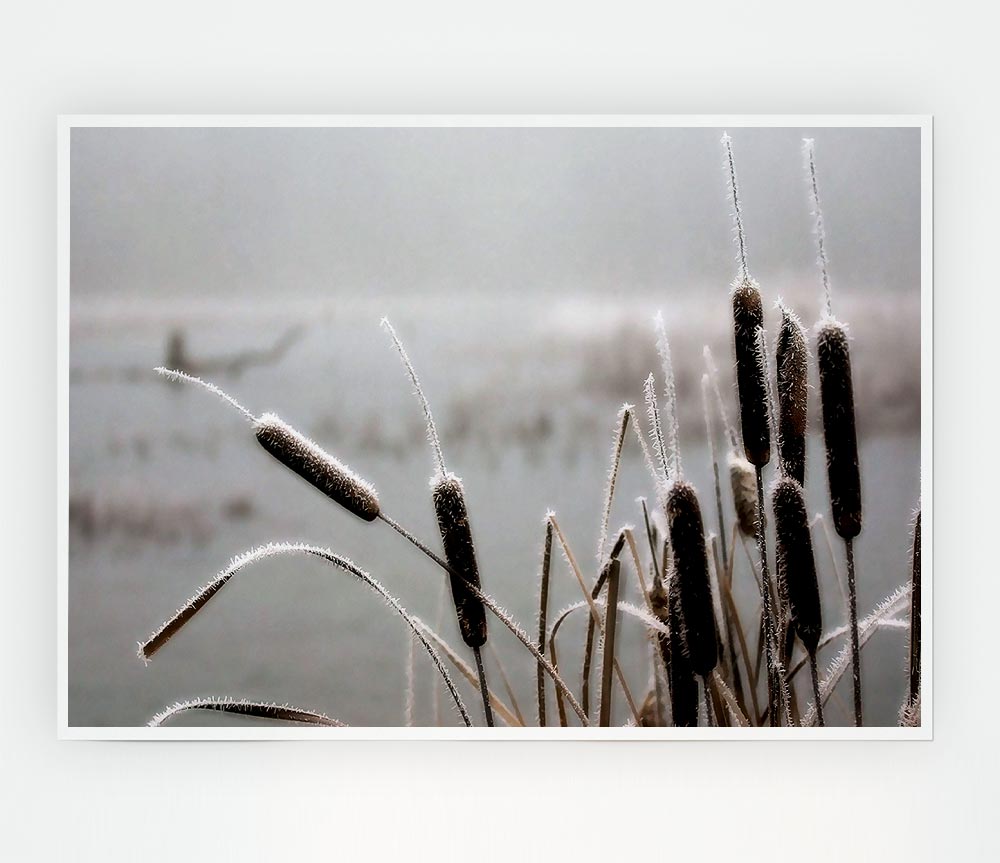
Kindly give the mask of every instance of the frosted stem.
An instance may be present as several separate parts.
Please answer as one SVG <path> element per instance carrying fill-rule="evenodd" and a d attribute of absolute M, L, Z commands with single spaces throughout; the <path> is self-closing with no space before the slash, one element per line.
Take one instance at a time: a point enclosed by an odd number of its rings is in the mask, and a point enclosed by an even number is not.
<path fill-rule="evenodd" d="M 432 414 L 418 378 L 410 360 L 400 340 L 388 318 L 383 317 L 380 324 L 389 334 L 411 381 L 425 417 L 427 437 L 432 449 L 439 473 L 442 477 L 447 473 L 440 442 Z"/>
<path fill-rule="evenodd" d="M 803 138 L 803 150 L 808 174 L 807 178 L 812 206 L 812 214 L 814 218 L 814 232 L 817 238 L 818 256 L 817 261 L 820 267 L 824 293 L 824 317 L 832 317 L 831 289 L 828 271 L 828 261 L 826 251 L 825 227 L 818 189 L 815 161 L 815 143 L 813 138 Z"/>
<path fill-rule="evenodd" d="M 739 191 L 732 148 L 732 138 L 725 132 L 721 140 L 725 149 L 728 184 L 732 201 L 735 230 L 739 247 L 740 279 L 745 280 L 749 278 L 749 274 L 747 262 L 746 241 L 739 195 Z"/>
<path fill-rule="evenodd" d="M 155 372 L 171 381 L 192 383 L 201 386 L 242 413 L 249 422 L 255 423 L 259 420 L 246 408 L 235 399 L 216 385 L 200 378 L 178 370 L 169 369 L 162 367 L 155 367 Z"/>

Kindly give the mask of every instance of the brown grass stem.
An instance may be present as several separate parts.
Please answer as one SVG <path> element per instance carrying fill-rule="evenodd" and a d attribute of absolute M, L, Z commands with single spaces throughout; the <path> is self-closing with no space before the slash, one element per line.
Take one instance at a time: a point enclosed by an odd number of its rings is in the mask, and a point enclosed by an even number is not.
<path fill-rule="evenodd" d="M 609 568 L 607 581 L 608 589 L 604 629 L 601 687 L 601 698 L 599 716 L 599 726 L 604 727 L 610 726 L 613 697 L 613 684 L 612 679 L 615 656 L 619 588 L 620 582 L 620 560 L 614 559 L 609 562 Z"/>
<path fill-rule="evenodd" d="M 335 554 L 331 550 L 303 544 L 273 543 L 253 549 L 235 558 L 230 565 L 193 596 L 139 648 L 139 656 L 147 661 L 157 652 L 236 575 L 249 566 L 269 557 L 285 554 L 302 554 L 320 558 L 361 581 L 384 600 L 404 621 L 420 641 L 444 681 L 461 716 L 466 725 L 472 725 L 471 719 L 452 680 L 435 650 L 396 598 L 389 593 L 375 578 L 348 559 Z"/>

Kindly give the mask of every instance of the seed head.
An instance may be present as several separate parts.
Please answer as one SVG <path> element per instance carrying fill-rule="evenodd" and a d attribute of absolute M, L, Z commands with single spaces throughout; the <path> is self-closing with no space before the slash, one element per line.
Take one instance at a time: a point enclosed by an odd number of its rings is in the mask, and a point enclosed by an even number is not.
<path fill-rule="evenodd" d="M 695 489 L 688 482 L 678 481 L 671 486 L 667 499 L 667 512 L 675 572 L 674 581 L 677 587 L 686 649 L 694 672 L 702 676 L 710 674 L 717 664 L 717 636 L 702 519 Z"/>
<path fill-rule="evenodd" d="M 822 630 L 820 598 L 808 516 L 801 486 L 791 477 L 783 477 L 776 482 L 772 491 L 772 503 L 775 524 L 777 577 L 788 600 L 791 616 L 791 623 L 807 652 L 811 655 L 816 651 Z"/>
<path fill-rule="evenodd" d="M 770 431 L 768 419 L 766 382 L 758 359 L 757 342 L 757 330 L 763 327 L 763 311 L 759 287 L 753 279 L 745 278 L 734 285 L 732 294 L 736 367 L 742 436 L 746 457 L 755 467 L 762 467 L 770 461 Z"/>
<path fill-rule="evenodd" d="M 805 476 L 805 445 L 807 425 L 808 379 L 808 350 L 804 329 L 795 314 L 781 304 L 782 319 L 775 351 L 777 399 L 778 403 L 778 444 L 780 458 L 784 471 L 803 486 Z"/>
<path fill-rule="evenodd" d="M 817 352 L 828 479 L 834 525 L 838 534 L 845 539 L 856 537 L 860 533 L 862 525 L 862 510 L 860 476 L 850 355 L 848 338 L 844 326 L 832 318 L 826 318 L 819 323 L 817 331 Z"/>
<path fill-rule="evenodd" d="M 697 725 L 698 715 L 698 686 L 693 668 L 685 645 L 683 617 L 676 578 L 673 578 L 667 595 L 670 656 L 669 677 L 672 719 L 675 727 L 693 727 Z"/>
<path fill-rule="evenodd" d="M 460 478 L 451 473 L 434 476 L 431 486 L 433 502 L 447 562 L 458 574 L 450 574 L 451 588 L 461 635 L 466 644 L 471 647 L 480 647 L 487 642 L 487 625 L 484 605 L 478 597 L 468 589 L 468 584 L 480 589 L 480 578 L 464 494 L 464 489 Z"/>
<path fill-rule="evenodd" d="M 372 521 L 379 516 L 379 502 L 375 488 L 359 477 L 348 467 L 326 452 L 314 442 L 302 435 L 273 414 L 267 413 L 254 422 L 255 436 L 262 447 L 274 457 L 333 500 L 357 516 L 367 521 Z"/>

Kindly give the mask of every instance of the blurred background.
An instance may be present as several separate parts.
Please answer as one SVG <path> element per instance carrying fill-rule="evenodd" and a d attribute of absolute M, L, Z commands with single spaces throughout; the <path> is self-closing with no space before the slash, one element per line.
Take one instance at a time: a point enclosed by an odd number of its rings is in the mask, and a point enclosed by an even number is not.
<path fill-rule="evenodd" d="M 441 614 L 441 573 L 384 525 L 360 523 L 268 457 L 238 414 L 201 390 L 169 384 L 151 372 L 159 364 L 180 367 L 215 381 L 256 413 L 272 410 L 376 484 L 385 511 L 437 546 L 427 482 L 432 466 L 417 402 L 378 319 L 388 314 L 407 347 L 436 416 L 449 467 L 464 478 L 485 588 L 533 630 L 544 513 L 554 508 L 581 564 L 595 570 L 600 510 L 616 413 L 623 401 L 642 404 L 642 380 L 657 372 L 651 316 L 662 310 L 677 366 L 683 459 L 713 525 L 711 470 L 700 397 L 703 344 L 714 350 L 733 418 L 729 285 L 737 270 L 718 129 L 74 129 L 71 142 L 71 251 L 69 724 L 137 726 L 174 699 L 219 694 L 291 702 L 357 725 L 400 725 L 405 697 L 406 629 L 365 587 L 313 560 L 273 559 L 246 571 L 145 668 L 134 648 L 235 554 L 267 540 L 301 540 L 329 546 L 371 571 L 413 612 L 435 625 Z M 837 314 L 852 330 L 866 523 L 857 546 L 861 615 L 907 578 L 908 525 L 920 488 L 920 149 L 917 129 L 738 129 L 733 134 L 752 272 L 761 284 L 772 334 L 780 296 L 811 326 L 820 311 L 820 287 L 800 139 L 815 136 Z M 879 631 L 865 649 L 866 722 L 892 725 L 904 690 L 904 634 Z M 642 521 L 634 498 L 652 493 L 633 439 L 626 447 L 611 528 Z M 494 621 L 490 636 L 526 714 L 533 717 L 534 667 L 528 656 Z M 649 650 L 637 626 L 624 622 L 621 633 L 633 692 L 646 692 Z M 821 436 L 813 429 L 806 480 L 810 510 L 828 514 Z M 822 540 L 817 543 L 827 628 L 846 617 Z M 417 657 L 417 722 L 437 717 L 429 660 Z M 563 627 L 559 650 L 576 682 L 584 617 Z M 580 594 L 561 560 L 554 571 L 550 615 Z M 736 593 L 749 614 L 756 590 L 740 557 Z M 831 701 L 827 721 L 847 723 L 849 691 Z M 463 648 L 447 602 L 440 629 L 448 642 Z M 188 724 L 218 724 L 226 718 L 197 715 Z M 478 720 L 475 697 L 466 685 L 465 699 Z M 458 721 L 445 703 L 440 721 Z M 619 696 L 615 721 L 628 718 Z"/>

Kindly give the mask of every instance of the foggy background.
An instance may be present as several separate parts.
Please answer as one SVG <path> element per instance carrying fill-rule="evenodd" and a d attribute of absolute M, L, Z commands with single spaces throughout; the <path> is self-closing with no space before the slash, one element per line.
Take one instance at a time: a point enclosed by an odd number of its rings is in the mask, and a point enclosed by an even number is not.
<path fill-rule="evenodd" d="M 268 539 L 304 540 L 331 546 L 373 572 L 414 614 L 437 621 L 440 575 L 382 525 L 360 524 L 268 458 L 238 415 L 203 392 L 169 386 L 150 369 L 171 360 L 216 381 L 256 413 L 273 410 L 375 483 L 387 511 L 429 541 L 437 538 L 426 483 L 431 467 L 418 406 L 378 320 L 388 314 L 410 352 L 436 415 L 449 467 L 464 477 L 485 587 L 532 629 L 544 512 L 555 508 L 580 561 L 592 566 L 615 412 L 623 401 L 639 402 L 646 373 L 657 372 L 650 318 L 662 309 L 677 367 L 685 466 L 710 512 L 711 473 L 700 403 L 701 345 L 710 344 L 731 394 L 729 286 L 736 268 L 719 129 L 74 129 L 71 143 L 70 724 L 140 725 L 167 702 L 196 695 L 243 695 L 324 710 L 353 725 L 401 723 L 406 632 L 364 588 L 307 560 L 270 561 L 239 577 L 145 669 L 134 647 L 236 553 Z M 861 615 L 906 578 L 907 521 L 919 494 L 919 131 L 914 129 L 732 129 L 751 271 L 760 282 L 773 335 L 773 301 L 781 295 L 810 327 L 819 312 L 819 282 L 800 147 L 802 136 L 815 137 L 837 313 L 851 325 L 867 522 L 858 547 Z M 865 651 L 867 721 L 892 724 L 902 693 L 902 636 L 879 632 Z M 651 493 L 633 443 L 628 447 L 611 526 L 638 520 L 633 498 Z M 527 713 L 532 713 L 532 663 L 495 624 L 490 632 Z M 807 491 L 811 511 L 828 513 L 820 436 L 810 439 Z M 828 629 L 843 618 L 829 561 L 817 544 Z M 634 655 L 632 690 L 645 692 L 643 636 L 625 623 L 623 650 Z M 418 722 L 434 716 L 428 662 L 418 657 Z M 550 612 L 579 597 L 569 573 L 557 569 Z M 576 669 L 580 622 L 565 626 L 561 650 Z M 448 612 L 441 630 L 452 644 L 461 644 Z"/>

